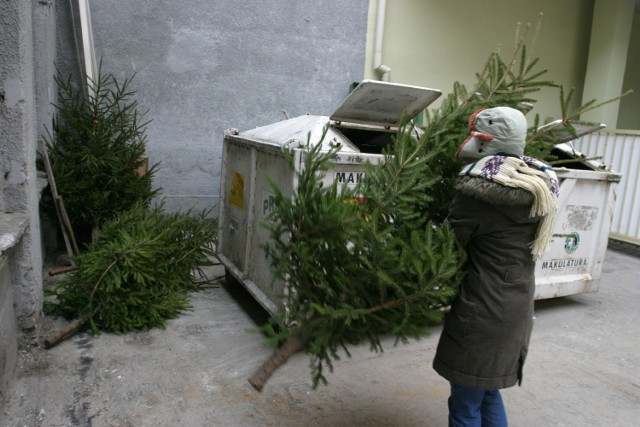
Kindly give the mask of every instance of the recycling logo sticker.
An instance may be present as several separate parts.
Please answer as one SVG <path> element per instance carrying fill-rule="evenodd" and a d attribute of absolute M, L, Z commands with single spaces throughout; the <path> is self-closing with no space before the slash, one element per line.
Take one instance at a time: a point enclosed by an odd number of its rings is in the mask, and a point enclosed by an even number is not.
<path fill-rule="evenodd" d="M 576 232 L 572 232 L 574 233 L 569 234 L 566 238 L 564 247 L 567 254 L 571 254 L 575 252 L 577 249 L 580 243 L 580 237 L 578 233 Z"/>

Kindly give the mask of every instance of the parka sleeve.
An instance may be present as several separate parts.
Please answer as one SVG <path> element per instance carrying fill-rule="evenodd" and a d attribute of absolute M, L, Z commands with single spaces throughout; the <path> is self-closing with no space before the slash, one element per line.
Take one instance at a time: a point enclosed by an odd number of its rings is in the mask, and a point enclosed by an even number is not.
<path fill-rule="evenodd" d="M 454 231 L 458 242 L 464 249 L 471 239 L 478 233 L 479 225 L 479 215 L 475 200 L 471 197 L 458 193 L 453 199 L 449 208 L 449 216 L 448 220 L 450 225 Z"/>

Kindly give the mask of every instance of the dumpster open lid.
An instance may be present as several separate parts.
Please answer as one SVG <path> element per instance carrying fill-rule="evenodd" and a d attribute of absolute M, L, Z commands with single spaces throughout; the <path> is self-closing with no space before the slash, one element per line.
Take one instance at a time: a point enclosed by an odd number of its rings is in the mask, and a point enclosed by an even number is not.
<path fill-rule="evenodd" d="M 378 81 L 364 80 L 351 92 L 342 104 L 329 118 L 334 121 L 375 125 L 386 127 L 398 126 L 403 117 L 413 118 L 439 97 L 443 93 L 435 89 Z"/>
<path fill-rule="evenodd" d="M 563 120 L 556 120 L 539 127 L 538 131 L 546 129 L 551 129 L 549 132 L 554 136 L 553 141 L 548 142 L 561 143 L 570 141 L 602 129 L 607 126 L 604 124 L 588 122 L 569 122 L 575 131 L 575 134 L 569 130 L 568 126 L 563 123 Z M 541 139 L 545 140 L 544 134 Z"/>

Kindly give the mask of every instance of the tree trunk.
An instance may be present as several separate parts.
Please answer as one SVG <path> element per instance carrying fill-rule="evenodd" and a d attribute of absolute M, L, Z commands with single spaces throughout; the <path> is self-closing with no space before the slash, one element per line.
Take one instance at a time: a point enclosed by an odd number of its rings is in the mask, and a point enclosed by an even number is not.
<path fill-rule="evenodd" d="M 44 339 L 44 345 L 45 349 L 49 349 L 53 347 L 59 343 L 72 335 L 77 331 L 87 322 L 88 318 L 84 316 L 79 319 L 76 319 L 68 323 L 66 326 L 56 333 Z"/>
<path fill-rule="evenodd" d="M 266 382 L 279 367 L 285 363 L 295 353 L 303 349 L 304 345 L 301 336 L 296 334 L 287 339 L 280 347 L 276 349 L 268 359 L 264 361 L 262 365 L 255 371 L 248 381 L 256 390 L 260 392 Z"/>

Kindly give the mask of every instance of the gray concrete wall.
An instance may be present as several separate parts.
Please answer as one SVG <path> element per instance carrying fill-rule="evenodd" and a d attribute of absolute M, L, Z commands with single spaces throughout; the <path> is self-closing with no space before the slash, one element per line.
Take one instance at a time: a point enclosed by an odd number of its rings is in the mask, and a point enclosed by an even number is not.
<path fill-rule="evenodd" d="M 0 3 L 0 14 L 3 22 L 0 31 L 0 91 L 3 95 L 0 105 L 0 197 L 0 212 L 23 212 L 28 215 L 27 228 L 24 236 L 14 249 L 16 263 L 12 266 L 15 289 L 13 293 L 19 325 L 24 329 L 35 331 L 42 303 L 42 281 L 41 272 L 42 260 L 38 209 L 39 193 L 36 166 L 36 150 L 40 127 L 38 121 L 36 97 L 37 91 L 35 83 L 36 66 L 34 42 L 47 37 L 47 30 L 33 38 L 33 20 L 36 13 L 50 13 L 51 4 L 44 2 L 29 2 L 11 0 Z M 38 32 L 46 29 L 38 27 Z"/>
<path fill-rule="evenodd" d="M 36 168 L 37 141 L 43 129 L 43 121 L 49 121 L 53 89 L 50 75 L 55 51 L 55 11 L 53 2 L 41 1 L 7 0 L 0 3 L 0 254 L 2 267 L 0 274 L 0 407 L 11 382 L 19 342 L 28 345 L 37 339 L 42 305 L 42 256 L 39 213 L 39 197 L 41 185 Z M 14 226 L 16 215 L 21 218 L 19 227 Z"/>
<path fill-rule="evenodd" d="M 224 129 L 233 128 L 244 130 L 308 113 L 330 115 L 347 95 L 350 83 L 363 79 L 364 68 L 368 2 L 357 0 L 334 2 L 311 0 L 234 1 L 222 0 L 112 0 L 108 2 L 94 0 L 90 2 L 96 55 L 103 58 L 103 69 L 122 81 L 136 73 L 133 86 L 142 110 L 149 110 L 147 118 L 152 120 L 148 128 L 148 153 L 151 163 L 162 162 L 154 184 L 162 189 L 169 209 L 216 207 L 219 197 L 221 152 Z"/>
<path fill-rule="evenodd" d="M 14 272 L 16 268 L 15 245 L 22 241 L 23 235 L 27 226 L 27 214 L 1 212 L 0 217 L 0 413 L 4 402 L 8 397 L 17 362 L 17 356 L 19 337 L 14 294 L 16 293 Z"/>
<path fill-rule="evenodd" d="M 148 151 L 151 163 L 162 162 L 155 185 L 162 188 L 169 209 L 216 207 L 219 195 L 219 177 L 223 131 L 231 127 L 246 129 L 307 113 L 330 114 L 347 95 L 351 83 L 363 79 L 368 2 L 352 0 L 342 2 L 310 1 L 226 1 L 114 0 L 109 2 L 91 1 L 96 56 L 104 58 L 104 70 L 115 75 L 120 82 L 137 72 L 133 86 L 142 110 L 149 110 Z M 39 184 L 35 163 L 38 142 L 50 124 L 56 92 L 52 77 L 58 71 L 80 85 L 81 59 L 77 37 L 79 33 L 76 2 L 48 0 L 4 0 L 0 8 L 0 226 L 16 211 L 24 217 L 24 230 L 3 256 L 0 338 L 0 407 L 11 382 L 18 342 L 28 343 L 38 336 L 38 322 L 42 306 L 42 259 L 39 214 Z"/>
<path fill-rule="evenodd" d="M 65 79 L 71 77 L 71 82 L 77 90 L 82 82 L 81 78 L 84 74 L 84 69 L 81 64 L 81 38 L 80 29 L 74 27 L 79 25 L 79 20 L 77 0 L 72 1 L 62 0 L 58 0 L 55 4 L 56 15 L 55 44 L 55 72 Z"/>
<path fill-rule="evenodd" d="M 8 392 L 16 365 L 17 353 L 17 340 L 16 319 L 13 307 L 12 286 L 9 270 L 7 263 L 7 259 L 4 255 L 0 255 L 0 409 L 3 409 L 3 404 L 8 398 Z"/>

